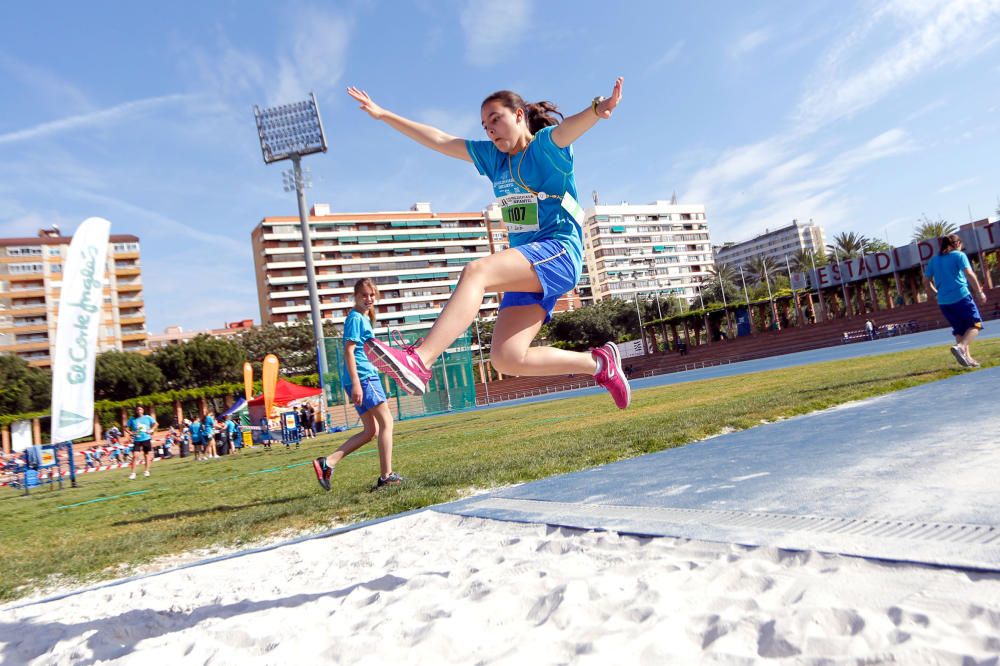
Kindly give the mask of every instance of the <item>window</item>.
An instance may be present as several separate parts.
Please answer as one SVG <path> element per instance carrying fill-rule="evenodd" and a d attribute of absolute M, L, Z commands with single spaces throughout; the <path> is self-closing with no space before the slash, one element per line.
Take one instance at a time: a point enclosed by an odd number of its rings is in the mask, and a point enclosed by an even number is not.
<path fill-rule="evenodd" d="M 18 264 L 10 264 L 8 268 L 10 274 L 18 274 L 42 272 L 44 266 L 40 263 L 22 263 Z"/>
<path fill-rule="evenodd" d="M 42 256 L 42 251 L 41 247 L 12 246 L 8 248 L 7 252 L 8 256 Z"/>

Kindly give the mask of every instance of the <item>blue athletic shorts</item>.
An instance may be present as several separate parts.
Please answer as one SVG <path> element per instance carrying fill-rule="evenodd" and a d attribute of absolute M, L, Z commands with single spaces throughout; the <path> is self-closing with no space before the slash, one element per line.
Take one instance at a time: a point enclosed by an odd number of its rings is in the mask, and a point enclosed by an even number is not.
<path fill-rule="evenodd" d="M 538 305 L 545 310 L 545 322 L 549 321 L 557 300 L 575 287 L 579 278 L 580 271 L 562 243 L 556 240 L 547 240 L 534 242 L 512 248 L 522 253 L 531 264 L 534 269 L 543 289 L 542 293 L 506 291 L 500 305 L 501 310 L 507 307 L 529 305 Z"/>
<path fill-rule="evenodd" d="M 360 417 L 371 409 L 386 401 L 386 396 L 381 382 L 379 377 L 375 376 L 360 380 L 363 396 L 362 404 L 354 406 Z M 350 399 L 351 387 L 344 387 L 344 389 Z"/>
<path fill-rule="evenodd" d="M 971 296 L 967 296 L 956 302 L 948 304 L 938 304 L 941 311 L 952 327 L 953 335 L 962 336 L 971 328 L 982 329 L 982 319 L 977 306 Z"/>

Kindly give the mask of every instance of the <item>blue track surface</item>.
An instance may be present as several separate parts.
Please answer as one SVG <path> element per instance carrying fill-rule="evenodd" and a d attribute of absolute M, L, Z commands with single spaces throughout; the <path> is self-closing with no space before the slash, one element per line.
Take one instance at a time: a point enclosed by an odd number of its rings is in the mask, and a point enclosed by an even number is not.
<path fill-rule="evenodd" d="M 1000 571 L 1000 423 L 995 396 L 1000 395 L 1000 367 L 973 372 L 878 398 L 747 430 L 577 473 L 563 475 L 442 506 L 434 510 L 470 516 L 642 534 L 682 537 L 793 549 L 811 549 L 877 558 Z M 680 374 L 648 379 L 646 385 L 658 385 L 936 345 L 947 355 L 947 330 L 827 349 Z"/>

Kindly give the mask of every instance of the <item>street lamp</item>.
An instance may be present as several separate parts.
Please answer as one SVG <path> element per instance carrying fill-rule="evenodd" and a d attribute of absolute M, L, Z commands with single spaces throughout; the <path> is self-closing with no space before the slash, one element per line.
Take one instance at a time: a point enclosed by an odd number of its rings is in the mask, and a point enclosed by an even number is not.
<path fill-rule="evenodd" d="M 327 402 L 329 398 L 325 381 L 327 360 L 323 340 L 322 318 L 318 296 L 305 192 L 306 187 L 312 186 L 301 167 L 301 158 L 306 155 L 327 151 L 327 143 L 315 95 L 311 92 L 308 100 L 266 108 L 253 107 L 263 158 L 266 164 L 284 160 L 292 160 L 292 169 L 283 173 L 285 191 L 295 191 L 297 195 L 306 277 L 309 295 L 319 382 Z"/>

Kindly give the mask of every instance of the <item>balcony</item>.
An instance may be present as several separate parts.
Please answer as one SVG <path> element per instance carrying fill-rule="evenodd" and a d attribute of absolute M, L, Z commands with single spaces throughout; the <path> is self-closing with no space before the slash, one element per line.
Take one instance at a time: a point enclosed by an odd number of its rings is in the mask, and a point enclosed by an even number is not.
<path fill-rule="evenodd" d="M 116 277 L 127 276 L 136 276 L 141 274 L 141 268 L 137 266 L 121 267 L 116 266 L 114 270 Z"/>
<path fill-rule="evenodd" d="M 2 350 L 9 353 L 16 352 L 47 351 L 49 348 L 49 341 L 47 340 L 33 341 L 26 343 L 10 345 Z"/>
<path fill-rule="evenodd" d="M 130 309 L 140 308 L 144 306 L 144 301 L 141 299 L 130 299 L 126 300 L 122 299 L 118 299 L 118 306 L 119 310 L 123 310 Z"/>
<path fill-rule="evenodd" d="M 119 320 L 120 325 L 124 327 L 124 326 L 137 324 L 145 324 L 145 318 L 144 313 L 137 313 L 134 315 L 130 314 L 129 316 L 121 316 Z"/>
<path fill-rule="evenodd" d="M 139 251 L 133 250 L 132 251 L 116 252 L 113 253 L 113 257 L 117 260 L 133 259 L 138 260 L 140 256 Z"/>
<path fill-rule="evenodd" d="M 119 293 L 141 291 L 143 288 L 143 283 L 138 281 L 134 282 L 120 282 L 120 281 L 115 284 Z"/>
<path fill-rule="evenodd" d="M 142 332 L 123 333 L 122 338 L 122 343 L 130 342 L 134 342 L 145 341 L 148 337 L 148 333 L 144 331 L 140 331 Z"/>
<path fill-rule="evenodd" d="M 25 273 L 9 274 L 5 277 L 10 283 L 27 282 L 38 282 L 42 276 L 42 270 Z M 14 289 L 13 285 L 11 289 Z"/>

